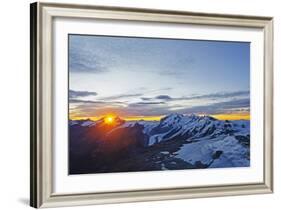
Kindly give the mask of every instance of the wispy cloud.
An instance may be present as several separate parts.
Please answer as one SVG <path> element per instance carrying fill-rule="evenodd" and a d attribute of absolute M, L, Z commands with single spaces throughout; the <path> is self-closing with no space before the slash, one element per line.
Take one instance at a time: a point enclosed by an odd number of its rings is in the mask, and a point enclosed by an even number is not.
<path fill-rule="evenodd" d="M 223 109 L 230 109 L 239 107 L 246 108 L 244 107 L 249 107 L 250 105 L 250 99 L 248 98 L 244 98 L 246 99 L 238 99 L 230 101 L 225 102 L 221 102 L 213 105 L 215 105 L 218 106 Z"/>
<path fill-rule="evenodd" d="M 100 73 L 108 71 L 107 67 L 100 57 L 100 56 L 89 50 L 83 49 L 78 48 L 80 47 L 72 46 L 69 51 L 69 69 L 71 72 L 88 73 Z"/>
<path fill-rule="evenodd" d="M 69 39 L 69 66 L 71 72 L 80 73 L 98 73 L 111 72 L 120 69 L 126 69 L 129 71 L 135 71 L 137 68 L 144 72 L 149 72 L 158 75 L 161 68 L 161 75 L 166 75 L 170 76 L 175 75 L 181 75 L 191 70 L 191 68 L 195 62 L 195 58 L 186 48 L 182 46 L 184 42 L 178 40 L 166 39 L 163 43 L 163 39 L 140 38 L 97 36 L 90 36 L 70 35 Z M 170 53 L 163 53 L 163 51 L 167 51 L 168 49 Z M 181 68 L 175 68 L 175 66 L 181 66 Z"/>
<path fill-rule="evenodd" d="M 128 105 L 132 107 L 134 106 L 145 105 L 152 105 L 165 104 L 165 102 L 135 102 L 137 103 L 132 103 Z"/>
<path fill-rule="evenodd" d="M 250 99 L 248 98 L 244 98 L 246 99 L 235 99 L 225 102 L 220 102 L 201 106 L 197 106 L 186 108 L 180 109 L 176 111 L 185 114 L 199 113 L 206 114 L 216 114 L 233 113 L 238 112 L 242 110 L 248 112 L 250 109 Z"/>
<path fill-rule="evenodd" d="M 211 94 L 202 95 L 187 97 L 187 99 L 213 99 L 228 98 L 242 96 L 249 96 L 249 92 L 250 93 L 247 89 L 247 91 L 243 91 L 227 92 L 222 92 Z"/>
<path fill-rule="evenodd" d="M 135 97 L 139 97 L 143 95 L 142 93 L 138 93 L 134 94 L 123 94 L 112 96 L 104 97 L 100 99 L 102 100 L 114 100 L 123 99 Z"/>
<path fill-rule="evenodd" d="M 105 102 L 97 101 L 87 100 L 73 99 L 69 99 L 69 103 L 74 104 L 102 104 Z"/>
<path fill-rule="evenodd" d="M 151 94 L 159 92 L 167 91 L 172 89 L 173 88 L 169 87 L 154 89 L 148 89 L 144 87 L 142 87 L 135 91 L 135 93 L 128 92 L 120 94 L 105 97 L 101 97 L 100 100 L 117 100 L 126 99 L 130 99 L 134 98 L 135 99 L 140 99 L 138 98 L 147 94 Z M 142 100 L 145 100 L 145 97 L 143 97 L 144 99 Z M 148 100 L 150 99 L 149 97 Z"/>
<path fill-rule="evenodd" d="M 194 113 L 201 114 L 223 114 L 227 113 L 231 114 L 235 113 L 248 112 L 250 111 L 250 101 L 249 97 L 241 98 L 237 98 L 233 97 L 235 98 L 230 98 L 226 101 L 212 101 L 208 103 L 193 104 L 189 106 L 178 104 L 174 104 L 169 101 L 144 101 L 129 103 L 130 102 L 114 101 L 101 101 L 79 100 L 70 100 L 70 103 L 74 105 L 77 104 L 77 106 L 70 111 L 76 112 L 88 117 L 105 114 L 109 112 L 113 112 L 122 116 L 153 116 L 166 115 L 171 113 L 176 112 L 184 114 L 190 114 Z M 229 95 L 236 96 L 240 94 L 228 94 L 224 95 L 231 96 Z M 212 95 L 218 95 L 218 97 L 223 97 L 219 94 L 209 94 Z M 162 99 L 167 97 L 159 97 Z"/>
<path fill-rule="evenodd" d="M 218 99 L 224 99 L 236 97 L 245 96 L 249 96 L 249 91 L 236 91 L 234 92 L 223 92 L 208 94 L 200 95 L 188 96 L 178 97 L 174 97 L 167 95 L 160 95 L 153 97 L 142 97 L 141 99 L 144 101 L 163 100 L 164 101 L 177 101 L 186 100 L 205 99 L 215 100 Z"/>
<path fill-rule="evenodd" d="M 115 61 L 119 56 L 114 54 L 104 53 L 105 49 L 101 48 L 98 44 L 94 39 L 95 36 L 87 36 L 69 35 L 69 71 L 75 73 L 87 74 L 88 73 L 92 74 L 93 73 L 98 73 L 98 74 L 110 71 L 110 68 L 115 65 Z"/>
<path fill-rule="evenodd" d="M 73 99 L 69 99 L 69 103 L 72 104 L 78 104 L 82 105 L 87 104 L 99 105 L 97 104 L 103 105 L 107 105 L 122 104 L 126 104 L 125 102 L 119 101 L 105 101 L 91 100 L 87 100 Z"/>
<path fill-rule="evenodd" d="M 87 91 L 83 91 L 69 90 L 69 97 L 70 99 L 84 97 L 91 96 L 95 96 L 98 94 L 95 92 Z"/>

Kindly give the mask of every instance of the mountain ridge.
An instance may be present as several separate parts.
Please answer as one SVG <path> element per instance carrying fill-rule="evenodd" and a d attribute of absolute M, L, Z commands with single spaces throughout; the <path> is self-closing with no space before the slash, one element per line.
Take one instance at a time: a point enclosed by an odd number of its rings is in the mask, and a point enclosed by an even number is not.
<path fill-rule="evenodd" d="M 102 118 L 96 121 L 88 120 L 69 120 L 70 132 L 70 160 L 77 163 L 77 159 L 82 158 L 84 162 L 88 162 L 91 167 L 86 166 L 83 170 L 79 170 L 77 164 L 69 164 L 72 166 L 70 170 L 74 173 L 93 173 L 123 171 L 164 170 L 183 169 L 191 168 L 232 167 L 247 167 L 250 163 L 250 121 L 244 120 L 218 120 L 209 116 L 185 115 L 174 113 L 164 117 L 159 121 L 126 121 L 118 117 L 113 118 L 114 123 L 110 124 L 105 123 L 105 119 Z M 101 156 L 105 160 L 106 164 L 100 165 L 103 161 L 97 161 Z M 115 161 L 112 162 L 112 157 Z"/>

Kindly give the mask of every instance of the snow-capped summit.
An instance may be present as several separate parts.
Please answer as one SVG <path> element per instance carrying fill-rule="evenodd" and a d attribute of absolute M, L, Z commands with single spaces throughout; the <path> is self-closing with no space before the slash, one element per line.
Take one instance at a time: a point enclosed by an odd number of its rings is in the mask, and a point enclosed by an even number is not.
<path fill-rule="evenodd" d="M 211 138 L 215 138 L 216 136 L 232 134 L 242 132 L 249 133 L 249 121 L 244 121 L 240 127 L 241 121 L 224 121 L 218 120 L 210 116 L 200 116 L 192 114 L 192 115 L 173 114 L 165 117 L 160 120 L 159 124 L 152 129 L 149 134 L 149 145 L 151 145 L 162 141 L 166 141 L 176 137 L 188 139 L 193 138 L 193 139 L 197 138 L 201 138 L 209 136 Z"/>
<path fill-rule="evenodd" d="M 201 116 L 193 114 L 187 115 L 180 114 L 176 113 L 174 113 L 166 116 L 160 120 L 160 124 L 164 126 L 170 126 L 175 125 L 182 126 L 186 124 L 188 124 L 192 122 L 197 122 L 202 124 L 203 123 L 209 123 L 210 121 L 214 121 L 218 120 L 210 116 Z"/>
<path fill-rule="evenodd" d="M 161 120 L 177 120 L 182 118 L 183 117 L 185 116 L 182 114 L 177 113 L 173 113 L 171 114 L 170 114 L 162 118 Z"/>
<path fill-rule="evenodd" d="M 95 125 L 95 122 L 90 119 L 83 119 L 79 120 L 70 120 L 69 123 L 70 126 L 77 125 L 85 127 L 89 127 Z"/>
<path fill-rule="evenodd" d="M 176 113 L 174 114 L 172 114 L 168 115 L 160 120 L 160 124 L 163 126 L 181 126 L 188 123 L 196 121 L 198 121 L 200 118 L 201 117 L 193 114 L 189 115 L 185 115 Z"/>

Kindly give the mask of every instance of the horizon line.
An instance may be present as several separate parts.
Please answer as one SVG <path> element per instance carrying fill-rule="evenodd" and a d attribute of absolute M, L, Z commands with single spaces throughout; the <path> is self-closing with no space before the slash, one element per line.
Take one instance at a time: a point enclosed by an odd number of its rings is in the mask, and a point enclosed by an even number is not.
<path fill-rule="evenodd" d="M 209 114 L 211 115 L 203 114 L 196 114 L 194 115 L 201 116 L 210 116 L 218 120 L 250 120 L 250 113 L 239 113 L 237 114 Z M 120 117 L 126 121 L 141 121 L 139 120 L 148 121 L 159 121 L 164 117 L 168 115 L 161 115 L 157 116 L 134 116 Z M 107 116 L 109 115 L 104 115 L 102 116 L 83 117 L 69 117 L 70 120 L 84 120 L 89 119 L 95 121 L 102 119 L 102 118 Z M 112 115 L 115 116 L 119 116 L 117 115 Z"/>

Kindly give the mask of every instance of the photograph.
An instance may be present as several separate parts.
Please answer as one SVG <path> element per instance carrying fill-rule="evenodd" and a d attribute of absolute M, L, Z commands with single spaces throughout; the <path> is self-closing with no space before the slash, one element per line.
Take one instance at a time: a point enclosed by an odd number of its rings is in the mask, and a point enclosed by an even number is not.
<path fill-rule="evenodd" d="M 251 162 L 250 153 L 250 42 L 202 40 L 163 38 L 134 37 L 75 34 L 68 34 L 68 105 L 69 109 L 68 142 L 69 175 L 84 174 L 176 170 L 249 167 Z"/>
<path fill-rule="evenodd" d="M 93 5 L 38 2 L 30 4 L 30 181 L 30 206 L 37 208 L 105 204 L 131 202 L 143 202 L 178 199 L 187 199 L 258 194 L 272 194 L 274 186 L 273 141 L 274 129 L 273 36 L 274 17 L 270 16 L 231 13 L 223 10 L 216 14 L 203 8 L 201 12 L 192 9 L 188 6 L 181 11 L 176 8 L 169 10 L 159 8 Z"/>

